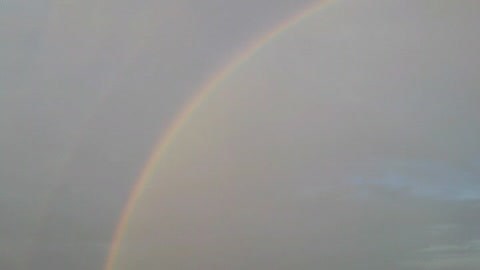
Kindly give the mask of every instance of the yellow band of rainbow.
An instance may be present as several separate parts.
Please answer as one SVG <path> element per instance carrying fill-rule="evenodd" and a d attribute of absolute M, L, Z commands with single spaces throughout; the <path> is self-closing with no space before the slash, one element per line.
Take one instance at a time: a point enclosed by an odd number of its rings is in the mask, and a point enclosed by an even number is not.
<path fill-rule="evenodd" d="M 299 22 L 304 20 L 320 10 L 329 6 L 339 0 L 321 0 L 323 1 L 313 3 L 294 16 L 282 22 L 272 30 L 261 36 L 243 50 L 235 57 L 222 69 L 214 74 L 200 89 L 195 95 L 183 108 L 175 118 L 164 136 L 155 144 L 154 149 L 150 157 L 141 171 L 134 185 L 120 218 L 114 233 L 111 245 L 105 263 L 104 270 L 113 270 L 115 263 L 124 235 L 128 228 L 130 218 L 138 200 L 142 195 L 143 191 L 154 174 L 160 158 L 174 141 L 177 134 L 188 121 L 190 117 L 205 100 L 208 96 L 212 94 L 218 85 L 232 74 L 235 70 L 249 59 L 263 47 L 277 36 Z"/>

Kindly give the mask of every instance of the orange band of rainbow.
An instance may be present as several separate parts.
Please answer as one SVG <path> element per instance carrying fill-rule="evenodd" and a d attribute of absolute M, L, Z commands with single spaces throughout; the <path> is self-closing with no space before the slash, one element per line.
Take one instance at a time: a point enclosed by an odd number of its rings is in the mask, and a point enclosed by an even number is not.
<path fill-rule="evenodd" d="M 116 259 L 125 233 L 128 229 L 129 221 L 131 215 L 135 208 L 136 203 L 141 196 L 149 181 L 153 176 L 160 158 L 174 141 L 177 134 L 188 121 L 190 117 L 209 95 L 215 92 L 216 87 L 239 67 L 259 51 L 261 48 L 283 32 L 309 17 L 313 14 L 337 1 L 338 0 L 324 0 L 315 3 L 305 8 L 301 12 L 282 22 L 272 30 L 256 39 L 222 69 L 214 74 L 200 89 L 195 95 L 183 108 L 173 121 L 170 127 L 166 133 L 155 145 L 152 153 L 138 177 L 127 201 L 113 236 L 113 239 L 105 263 L 104 270 L 113 270 Z"/>

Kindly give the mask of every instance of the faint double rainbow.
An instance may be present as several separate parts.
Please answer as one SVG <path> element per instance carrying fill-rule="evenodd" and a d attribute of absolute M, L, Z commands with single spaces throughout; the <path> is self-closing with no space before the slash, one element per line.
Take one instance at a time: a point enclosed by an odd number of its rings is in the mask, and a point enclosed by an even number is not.
<path fill-rule="evenodd" d="M 153 151 L 139 175 L 133 187 L 115 230 L 110 248 L 104 266 L 104 270 L 113 270 L 122 243 L 123 237 L 128 229 L 129 221 L 138 200 L 141 197 L 146 186 L 154 174 L 161 157 L 173 142 L 177 134 L 188 121 L 191 115 L 195 113 L 196 109 L 205 101 L 208 96 L 214 93 L 216 88 L 220 83 L 228 78 L 235 70 L 258 52 L 261 48 L 283 32 L 287 30 L 291 27 L 308 18 L 316 12 L 325 8 L 339 0 L 322 0 L 309 5 L 300 12 L 288 19 L 282 22 L 270 31 L 256 39 L 236 56 L 223 68 L 217 72 L 199 89 L 191 100 L 184 105 L 180 112 L 174 119 L 168 130 L 154 146 Z"/>

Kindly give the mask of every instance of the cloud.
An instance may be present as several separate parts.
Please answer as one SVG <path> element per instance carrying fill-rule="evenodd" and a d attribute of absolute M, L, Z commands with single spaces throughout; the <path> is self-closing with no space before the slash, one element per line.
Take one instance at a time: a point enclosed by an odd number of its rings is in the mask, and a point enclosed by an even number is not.
<path fill-rule="evenodd" d="M 480 249 L 479 240 L 475 239 L 456 245 L 438 245 L 419 250 L 417 255 L 420 258 L 415 261 L 408 262 L 405 264 L 416 268 L 414 269 L 423 269 L 427 270 L 433 269 L 437 270 L 450 269 L 476 269 L 480 264 Z"/>

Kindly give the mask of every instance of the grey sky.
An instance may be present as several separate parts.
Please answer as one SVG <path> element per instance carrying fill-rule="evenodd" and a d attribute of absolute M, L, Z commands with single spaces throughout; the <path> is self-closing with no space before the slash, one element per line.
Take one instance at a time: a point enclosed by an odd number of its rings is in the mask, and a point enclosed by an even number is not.
<path fill-rule="evenodd" d="M 364 269 L 423 270 L 478 269 L 480 254 L 480 153 L 478 116 L 480 112 L 478 36 L 480 7 L 476 1 L 409 1 L 343 0 L 281 34 L 229 77 L 200 109 L 176 139 L 139 204 L 115 269 Z M 204 81 L 253 38 L 300 10 L 308 1 L 173 1 L 38 1 L 34 7 L 27 1 L 8 1 L 0 12 L 2 40 L 0 71 L 2 91 L 0 113 L 1 177 L 0 266 L 5 269 L 101 269 L 118 216 L 129 190 L 155 142 L 181 106 Z"/>
<path fill-rule="evenodd" d="M 128 191 L 149 153 L 154 142 L 197 85 L 221 65 L 225 64 L 234 52 L 255 35 L 298 10 L 305 3 L 297 1 L 283 1 L 275 5 L 263 1 L 248 1 L 226 4 L 222 1 L 203 1 L 197 4 L 190 1 L 34 1 L 2 1 L 0 30 L 2 37 L 0 69 L 2 91 L 0 101 L 1 149 L 2 219 L 0 223 L 2 242 L 0 249 L 2 268 L 71 269 L 100 269 L 118 216 L 126 200 Z"/>

